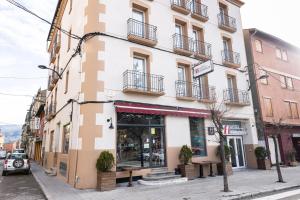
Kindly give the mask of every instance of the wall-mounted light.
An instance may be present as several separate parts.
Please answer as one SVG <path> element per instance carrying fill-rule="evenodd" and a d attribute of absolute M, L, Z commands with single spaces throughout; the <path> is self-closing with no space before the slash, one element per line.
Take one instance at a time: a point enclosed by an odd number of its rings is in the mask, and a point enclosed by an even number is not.
<path fill-rule="evenodd" d="M 112 123 L 112 118 L 108 119 L 107 120 L 108 124 L 110 121 L 109 129 L 114 129 L 113 122 Z"/>

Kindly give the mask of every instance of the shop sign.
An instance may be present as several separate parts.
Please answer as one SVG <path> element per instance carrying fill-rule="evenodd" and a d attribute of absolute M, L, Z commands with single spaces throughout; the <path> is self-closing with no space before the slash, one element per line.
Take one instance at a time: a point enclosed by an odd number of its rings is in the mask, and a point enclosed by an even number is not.
<path fill-rule="evenodd" d="M 214 127 L 208 127 L 208 135 L 214 135 L 215 133 Z"/>
<path fill-rule="evenodd" d="M 294 137 L 300 137 L 300 133 L 295 133 L 291 136 Z"/>
<path fill-rule="evenodd" d="M 214 65 L 212 60 L 208 60 L 210 61 L 207 61 L 193 67 L 193 77 L 195 78 L 199 78 L 199 77 L 214 71 Z"/>

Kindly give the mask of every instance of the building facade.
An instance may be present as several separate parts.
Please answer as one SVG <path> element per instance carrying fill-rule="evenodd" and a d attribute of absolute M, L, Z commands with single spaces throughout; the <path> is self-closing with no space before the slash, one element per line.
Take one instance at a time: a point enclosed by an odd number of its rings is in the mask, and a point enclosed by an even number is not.
<path fill-rule="evenodd" d="M 4 144 L 5 138 L 4 134 L 1 132 L 1 128 L 0 130 L 0 150 L 4 148 Z"/>
<path fill-rule="evenodd" d="M 210 136 L 208 131 L 213 126 L 208 105 L 216 101 L 223 102 L 230 108 L 223 123 L 230 128 L 227 141 L 234 151 L 231 157 L 233 168 L 256 167 L 254 148 L 258 145 L 251 96 L 248 92 L 248 75 L 241 70 L 247 65 L 240 12 L 243 2 L 236 0 L 219 1 L 215 0 L 192 1 L 174 0 L 170 1 L 160 0 L 155 1 L 143 0 L 105 0 L 97 1 L 61 0 L 58 4 L 48 38 L 50 58 L 50 67 L 61 74 L 61 78 L 52 70 L 49 75 L 49 85 L 46 104 L 45 143 L 45 168 L 56 168 L 58 177 L 77 188 L 96 188 L 96 172 L 95 163 L 101 151 L 108 150 L 114 154 L 116 162 L 117 179 L 128 177 L 128 173 L 121 172 L 122 166 L 134 166 L 143 168 L 134 172 L 134 177 L 148 174 L 151 168 L 166 167 L 173 171 L 179 163 L 178 156 L 180 148 L 186 144 L 192 148 L 194 155 L 193 160 L 218 160 L 216 153 L 218 142 L 213 130 Z M 192 66 L 210 60 L 214 62 L 214 71 L 196 80 L 193 79 Z M 77 36 L 82 36 L 92 32 L 79 48 Z M 63 33 L 56 28 L 64 29 Z M 200 171 L 196 167 L 195 174 Z"/>
<path fill-rule="evenodd" d="M 299 93 L 300 81 L 300 57 L 298 48 L 272 35 L 256 29 L 246 29 L 244 33 L 247 52 L 250 79 L 252 87 L 253 102 L 258 130 L 259 140 L 269 148 L 271 155 L 271 160 L 274 165 L 275 161 L 274 141 L 269 137 L 274 134 L 278 129 L 280 133 L 277 139 L 280 149 L 280 161 L 286 164 L 288 164 L 290 154 L 293 149 L 297 151 L 296 157 L 299 162 L 300 156 L 300 136 L 299 132 L 300 124 L 298 105 L 300 100 Z M 267 77 L 256 81 L 259 77 L 267 75 Z M 276 130 L 277 125 L 281 126 Z"/>

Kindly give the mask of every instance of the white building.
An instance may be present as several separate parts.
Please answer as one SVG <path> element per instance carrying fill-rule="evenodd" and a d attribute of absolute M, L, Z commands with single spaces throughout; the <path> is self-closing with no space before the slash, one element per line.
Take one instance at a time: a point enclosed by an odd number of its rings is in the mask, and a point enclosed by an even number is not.
<path fill-rule="evenodd" d="M 224 100 L 229 107 L 224 124 L 230 127 L 228 142 L 237 153 L 230 159 L 234 168 L 256 167 L 254 149 L 257 144 L 257 137 L 251 97 L 248 91 L 248 74 L 240 71 L 247 66 L 240 12 L 240 7 L 244 4 L 239 0 L 203 0 L 199 3 L 180 0 L 102 0 L 98 1 L 62 0 L 58 4 L 54 19 L 54 24 L 79 37 L 91 32 L 102 33 L 83 43 L 81 55 L 77 55 L 67 64 L 79 41 L 60 32 L 52 25 L 49 35 L 50 66 L 62 73 L 62 81 L 54 72 L 50 77 L 46 116 L 48 120 L 45 126 L 44 141 L 47 159 L 45 163 L 48 168 L 56 166 L 60 177 L 77 188 L 92 188 L 96 186 L 96 160 L 102 150 L 110 150 L 115 155 L 116 161 L 117 179 L 129 176 L 118 170 L 124 165 L 138 166 L 144 168 L 133 175 L 137 176 L 147 174 L 150 168 L 167 166 L 171 171 L 179 165 L 178 154 L 181 147 L 186 144 L 192 147 L 194 154 L 193 160 L 217 160 L 216 153 L 217 141 L 215 135 L 208 135 L 208 128 L 213 126 L 206 106 L 215 100 L 220 101 Z M 201 78 L 201 84 L 192 78 L 192 65 L 211 59 L 215 63 L 213 72 Z"/>

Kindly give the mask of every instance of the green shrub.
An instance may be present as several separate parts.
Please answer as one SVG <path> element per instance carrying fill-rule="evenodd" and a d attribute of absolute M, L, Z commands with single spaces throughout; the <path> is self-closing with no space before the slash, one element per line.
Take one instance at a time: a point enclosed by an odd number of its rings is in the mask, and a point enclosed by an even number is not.
<path fill-rule="evenodd" d="M 97 160 L 96 166 L 97 170 L 103 172 L 107 172 L 111 170 L 111 169 L 114 165 L 114 158 L 113 154 L 108 151 L 102 151 L 98 159 Z"/>
<path fill-rule="evenodd" d="M 193 154 L 191 149 L 186 145 L 183 145 L 180 151 L 179 155 L 179 159 L 182 164 L 187 165 L 190 161 L 192 157 Z"/>
<path fill-rule="evenodd" d="M 231 153 L 231 149 L 228 145 L 224 144 L 224 148 L 225 158 L 227 162 L 229 162 Z M 221 158 L 221 146 L 219 145 L 217 149 L 216 155 Z"/>
<path fill-rule="evenodd" d="M 267 158 L 268 154 L 267 149 L 266 151 L 265 147 L 257 147 L 255 150 L 255 155 L 258 160 L 265 160 Z"/>

